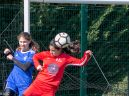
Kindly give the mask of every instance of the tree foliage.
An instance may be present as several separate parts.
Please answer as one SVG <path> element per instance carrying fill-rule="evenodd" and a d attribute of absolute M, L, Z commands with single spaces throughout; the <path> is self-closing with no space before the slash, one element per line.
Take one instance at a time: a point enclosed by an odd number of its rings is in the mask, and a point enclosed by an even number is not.
<path fill-rule="evenodd" d="M 120 81 L 121 81 L 127 76 L 128 72 L 128 68 L 129 54 L 128 50 L 129 46 L 128 47 L 129 39 L 129 23 L 128 25 L 129 19 L 129 6 L 125 5 L 88 5 L 88 13 L 86 18 L 88 18 L 88 31 L 87 37 L 88 45 L 88 49 L 92 50 L 97 60 L 105 75 L 111 84 L 114 84 Z M 30 8 L 31 12 L 31 16 L 30 21 L 31 19 L 31 23 L 30 27 L 32 35 L 36 41 L 40 44 L 41 48 L 41 50 L 46 50 L 49 43 L 51 39 L 53 39 L 55 35 L 59 32 L 68 32 L 73 40 L 78 39 L 80 39 L 81 34 L 80 30 L 81 30 L 80 18 L 81 16 L 80 12 L 81 8 L 80 5 L 58 4 L 44 4 L 32 3 Z M 11 9 L 10 6 L 5 5 L 0 8 L 0 32 L 1 32 L 5 29 L 15 16 L 19 9 L 24 8 L 20 6 L 23 3 L 15 0 L 1 0 L 0 4 L 10 4 L 10 3 L 15 5 Z M 92 59 L 88 65 L 85 67 L 87 67 L 88 77 L 88 82 L 94 82 L 95 78 L 97 83 L 97 84 L 101 84 L 102 83 L 104 79 L 99 69 L 97 69 L 96 65 L 93 59 Z M 21 18 L 21 16 L 18 16 L 20 17 L 16 20 L 21 19 Z M 100 91 L 101 95 L 104 92 Z M 97 78 L 99 77 L 100 78 L 96 80 L 96 76 Z M 18 33 L 12 33 L 16 35 Z M 19 4 L 18 6 L 14 4 Z M 21 24 L 23 24 L 21 20 Z M 95 91 L 96 93 L 96 90 L 92 90 Z"/>

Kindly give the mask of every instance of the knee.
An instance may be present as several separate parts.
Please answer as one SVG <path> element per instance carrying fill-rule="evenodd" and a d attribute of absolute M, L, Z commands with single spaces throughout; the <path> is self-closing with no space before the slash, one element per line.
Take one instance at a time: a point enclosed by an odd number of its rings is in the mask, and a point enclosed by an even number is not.
<path fill-rule="evenodd" d="M 9 89 L 5 89 L 4 96 L 14 96 L 15 92 L 13 90 Z"/>

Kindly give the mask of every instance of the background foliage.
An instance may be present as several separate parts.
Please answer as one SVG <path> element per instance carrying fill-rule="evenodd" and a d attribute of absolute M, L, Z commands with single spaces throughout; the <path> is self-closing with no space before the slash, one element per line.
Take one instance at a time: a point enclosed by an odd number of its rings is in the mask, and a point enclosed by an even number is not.
<path fill-rule="evenodd" d="M 88 49 L 92 50 L 99 64 L 107 78 L 113 87 L 113 91 L 108 93 L 107 95 L 116 96 L 114 95 L 121 94 L 121 96 L 123 96 L 129 93 L 127 93 L 128 87 L 127 82 L 128 84 L 128 65 L 129 59 L 128 61 L 129 55 L 128 49 L 129 37 L 129 6 L 127 5 L 88 5 L 88 15 L 87 13 L 88 26 L 86 26 L 88 29 L 87 39 Z M 50 40 L 59 32 L 68 32 L 72 38 L 72 40 L 78 39 L 80 40 L 81 29 L 80 16 L 81 18 L 80 12 L 81 8 L 80 5 L 70 4 L 44 4 L 32 3 L 31 6 L 31 26 L 30 24 L 31 33 L 35 41 L 36 41 L 40 44 L 41 48 L 41 50 L 46 50 Z M 4 48 L 7 47 L 3 42 L 3 38 L 4 39 L 8 40 L 14 50 L 17 45 L 16 38 L 15 38 L 18 33 L 22 31 L 23 31 L 23 2 L 19 0 L 2 0 L 0 3 L 0 43 L 1 51 L 0 49 L 1 55 L 0 53 L 1 59 L 0 57 L 1 62 L 9 62 L 4 60 L 6 59 L 4 58 L 2 53 Z M 87 82 L 96 84 L 97 85 L 106 86 L 106 82 L 105 82 L 101 72 L 98 70 L 96 65 L 93 59 L 91 59 L 91 60 L 87 66 L 87 71 L 88 77 Z M 99 90 L 92 88 L 88 88 L 88 94 L 91 94 L 91 96 L 100 94 L 104 94 L 104 90 Z M 72 73 L 73 72 L 76 71 L 75 74 L 78 78 L 79 76 L 80 69 L 78 68 L 74 68 L 76 69 L 72 69 Z M 75 91 L 70 91 L 73 92 L 70 96 L 75 96 L 74 92 L 79 96 L 77 92 L 79 91 L 77 88 L 76 92 Z M 1 88 L 2 90 L 3 81 L 6 77 L 6 76 L 0 80 Z M 8 68 L 8 72 L 7 75 L 12 67 L 6 67 Z M 11 27 L 6 28 L 11 22 Z M 1 72 L 3 72 L 3 67 L 0 67 L 1 68 Z M 71 70 L 67 69 L 67 71 L 71 71 Z M 15 18 L 13 22 L 11 21 Z M 7 28 L 6 32 L 4 30 Z"/>

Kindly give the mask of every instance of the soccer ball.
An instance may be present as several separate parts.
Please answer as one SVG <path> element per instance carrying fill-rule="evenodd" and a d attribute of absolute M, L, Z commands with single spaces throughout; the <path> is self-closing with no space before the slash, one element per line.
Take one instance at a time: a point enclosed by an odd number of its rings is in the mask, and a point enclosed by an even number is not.
<path fill-rule="evenodd" d="M 70 37 L 67 33 L 63 32 L 60 33 L 55 36 L 55 44 L 60 48 L 64 48 L 68 46 L 69 45 L 71 41 L 70 42 Z"/>

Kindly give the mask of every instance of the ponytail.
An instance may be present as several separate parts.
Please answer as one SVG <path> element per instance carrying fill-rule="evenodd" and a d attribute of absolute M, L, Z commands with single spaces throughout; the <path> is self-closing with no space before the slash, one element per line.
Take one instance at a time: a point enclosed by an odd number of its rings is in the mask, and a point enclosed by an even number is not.
<path fill-rule="evenodd" d="M 74 41 L 73 41 L 68 45 L 67 49 L 72 53 L 80 53 L 80 41 L 76 40 Z"/>
<path fill-rule="evenodd" d="M 31 42 L 29 46 L 31 48 L 33 49 L 31 50 L 35 50 L 33 51 L 38 52 L 40 47 L 39 47 L 38 43 L 32 40 L 31 41 Z"/>
<path fill-rule="evenodd" d="M 72 54 L 78 53 L 77 54 L 81 53 L 80 52 L 80 42 L 77 40 L 73 41 L 67 46 L 68 47 L 63 48 L 63 52 L 73 55 Z"/>

